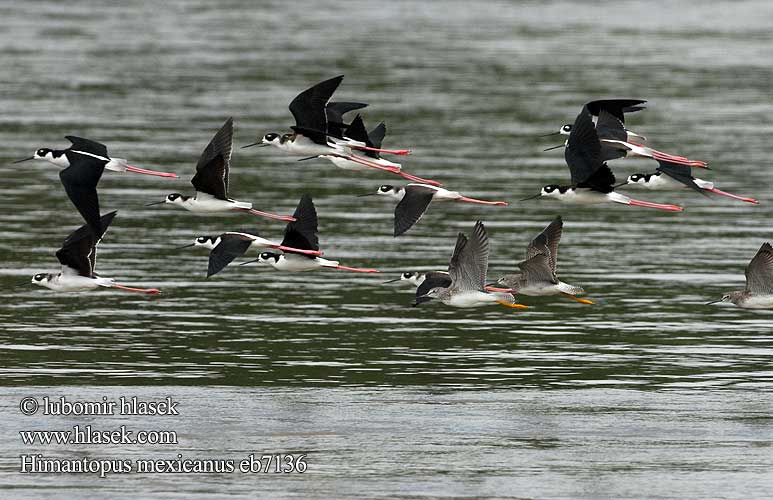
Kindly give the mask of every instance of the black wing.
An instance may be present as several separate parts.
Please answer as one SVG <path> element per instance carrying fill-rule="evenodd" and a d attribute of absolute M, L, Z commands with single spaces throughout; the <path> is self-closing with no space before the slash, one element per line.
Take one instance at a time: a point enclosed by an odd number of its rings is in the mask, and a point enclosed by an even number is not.
<path fill-rule="evenodd" d="M 449 275 L 445 274 L 445 275 L 436 273 L 428 274 L 427 278 L 416 288 L 414 307 L 433 299 L 430 297 L 422 297 L 433 288 L 447 288 L 451 286 L 451 279 Z"/>
<path fill-rule="evenodd" d="M 394 213 L 395 218 L 394 223 L 394 236 L 396 237 L 404 233 L 419 221 L 426 211 L 434 196 L 436 190 L 423 186 L 413 186 L 409 185 L 404 188 L 405 192 L 404 196 L 396 206 Z"/>
<path fill-rule="evenodd" d="M 295 119 L 296 125 L 292 129 L 318 142 L 321 133 L 326 144 L 327 122 L 326 108 L 331 97 L 342 81 L 345 76 L 341 75 L 322 82 L 302 92 L 293 99 L 289 106 L 290 111 Z"/>
<path fill-rule="evenodd" d="M 584 107 L 578 115 L 572 127 L 565 150 L 565 160 L 570 170 L 572 185 L 578 185 L 586 181 L 602 166 L 603 162 L 601 155 L 601 144 L 588 108 Z"/>
<path fill-rule="evenodd" d="M 318 220 L 316 210 L 311 197 L 305 193 L 300 200 L 298 205 L 293 215 L 296 220 L 288 223 L 285 229 L 282 245 L 307 250 L 319 250 L 318 233 Z M 306 256 L 305 254 L 297 254 Z"/>
<path fill-rule="evenodd" d="M 590 188 L 603 193 L 613 192 L 616 181 L 614 174 L 606 163 L 603 163 L 601 167 L 594 172 L 590 177 L 583 182 L 577 184 L 577 187 L 586 188 Z"/>
<path fill-rule="evenodd" d="M 369 106 L 365 103 L 353 102 L 329 102 L 326 107 L 327 127 L 327 131 L 328 135 L 338 138 L 343 138 L 344 131 L 349 125 L 345 124 L 343 120 L 343 115 L 349 112 Z"/>
<path fill-rule="evenodd" d="M 95 233 L 92 229 L 90 225 L 86 224 L 77 229 L 66 238 L 61 247 L 56 253 L 57 258 L 62 265 L 72 269 L 78 273 L 78 275 L 90 278 L 94 276 L 95 263 L 96 259 L 96 246 L 102 237 L 115 216 L 117 212 L 113 211 L 101 217 L 99 221 L 102 229 L 99 233 Z"/>
<path fill-rule="evenodd" d="M 372 130 L 370 132 L 368 135 L 373 145 L 373 147 L 381 149 L 386 132 L 386 126 L 384 122 L 382 122 Z"/>
<path fill-rule="evenodd" d="M 658 160 L 659 166 L 657 170 L 662 172 L 667 175 L 693 189 L 703 194 L 707 194 L 695 183 L 694 178 L 691 174 L 691 168 L 688 166 L 660 160 Z"/>
<path fill-rule="evenodd" d="M 70 150 L 75 150 L 89 153 L 101 156 L 105 158 L 109 158 L 107 147 L 103 144 L 87 139 L 74 136 L 65 136 L 66 139 L 72 143 Z"/>
<path fill-rule="evenodd" d="M 639 111 L 646 108 L 642 105 L 646 103 L 646 100 L 634 99 L 603 99 L 589 102 L 585 105 L 593 116 L 599 116 L 600 110 L 605 110 L 624 123 L 624 114 Z"/>
<path fill-rule="evenodd" d="M 597 134 L 600 139 L 610 139 L 623 141 L 627 141 L 627 133 L 623 123 L 620 119 L 614 116 L 603 108 L 599 113 L 596 125 Z"/>
<path fill-rule="evenodd" d="M 220 243 L 212 249 L 210 253 L 208 267 L 207 278 L 219 272 L 235 259 L 241 256 L 245 253 L 254 240 L 245 235 L 230 233 L 225 233 L 220 235 Z"/>
<path fill-rule="evenodd" d="M 87 223 L 96 234 L 103 234 L 100 225 L 100 212 L 98 196 L 96 188 L 104 169 L 104 162 L 95 158 L 83 155 L 74 155 L 70 162 L 70 166 L 60 171 L 59 175 L 68 197 Z"/>
<path fill-rule="evenodd" d="M 196 168 L 197 171 L 191 182 L 197 192 L 207 193 L 221 200 L 228 200 L 227 196 L 229 179 L 229 168 L 232 149 L 233 123 L 233 118 L 228 118 L 225 123 L 212 139 L 201 155 Z"/>
<path fill-rule="evenodd" d="M 365 143 L 368 147 L 373 147 L 361 116 L 360 114 L 357 114 L 348 127 L 346 132 L 346 136 L 351 139 L 357 141 Z"/>

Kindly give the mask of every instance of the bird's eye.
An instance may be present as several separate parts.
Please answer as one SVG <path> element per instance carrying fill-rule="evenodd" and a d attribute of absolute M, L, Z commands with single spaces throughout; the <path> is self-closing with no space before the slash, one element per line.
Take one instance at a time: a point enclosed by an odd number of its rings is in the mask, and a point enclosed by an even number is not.
<path fill-rule="evenodd" d="M 267 252 L 263 252 L 265 253 L 261 253 L 260 256 L 261 259 L 268 260 L 271 256 L 271 254 Z"/>
<path fill-rule="evenodd" d="M 197 238 L 197 242 L 202 244 L 207 242 L 208 238 L 202 236 Z"/>
<path fill-rule="evenodd" d="M 35 153 L 39 156 L 45 156 L 46 152 L 46 150 L 44 149 L 40 149 Z"/>
<path fill-rule="evenodd" d="M 566 132 L 570 132 L 572 128 L 572 125 L 568 124 L 562 127 L 562 130 Z"/>
<path fill-rule="evenodd" d="M 381 192 L 387 192 L 391 190 L 392 188 L 392 186 L 388 185 L 383 185 L 379 188 Z"/>
<path fill-rule="evenodd" d="M 554 191 L 555 188 L 552 186 L 547 186 L 546 188 L 545 186 L 545 191 L 549 193 Z"/>
<path fill-rule="evenodd" d="M 407 272 L 403 274 L 403 276 L 406 280 L 407 279 L 411 278 L 412 274 L 413 273 Z"/>

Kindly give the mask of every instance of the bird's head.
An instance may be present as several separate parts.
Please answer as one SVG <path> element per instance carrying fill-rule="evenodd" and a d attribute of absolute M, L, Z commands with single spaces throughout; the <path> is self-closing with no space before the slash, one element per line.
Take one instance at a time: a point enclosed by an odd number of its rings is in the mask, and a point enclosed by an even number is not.
<path fill-rule="evenodd" d="M 641 173 L 636 173 L 629 176 L 628 177 L 625 184 L 646 184 L 647 182 L 647 177 L 645 174 Z"/>
<path fill-rule="evenodd" d="M 45 286 L 45 282 L 46 283 L 51 280 L 52 275 L 50 274 L 44 273 L 40 273 L 34 275 L 31 280 L 31 283 L 40 286 Z"/>
<path fill-rule="evenodd" d="M 59 151 L 48 148 L 39 148 L 34 152 L 32 156 L 15 161 L 14 163 L 19 163 L 31 160 L 45 160 L 62 167 L 66 167 L 69 166 L 69 162 L 67 158 L 63 153 L 63 151 Z"/>
<path fill-rule="evenodd" d="M 261 264 L 270 264 L 278 262 L 279 258 L 281 254 L 267 251 L 261 253 L 258 257 L 257 262 Z"/>

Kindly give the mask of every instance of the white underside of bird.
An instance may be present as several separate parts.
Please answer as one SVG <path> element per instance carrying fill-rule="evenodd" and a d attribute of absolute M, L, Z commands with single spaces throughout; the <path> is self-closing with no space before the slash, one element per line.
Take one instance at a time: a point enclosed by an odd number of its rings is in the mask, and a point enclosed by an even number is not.
<path fill-rule="evenodd" d="M 63 272 L 56 275 L 49 280 L 45 280 L 37 282 L 33 280 L 33 283 L 50 289 L 55 291 L 64 292 L 71 292 L 92 290 L 97 288 L 104 287 L 109 288 L 115 286 L 115 281 L 111 278 L 103 278 L 99 277 L 93 278 Z"/>
<path fill-rule="evenodd" d="M 275 269 L 281 271 L 296 272 L 311 271 L 327 267 L 334 268 L 339 265 L 339 262 L 318 257 L 313 258 L 309 258 L 298 255 L 290 254 L 283 254 L 277 259 L 260 260 L 261 262 L 269 265 Z"/>
<path fill-rule="evenodd" d="M 233 200 L 222 200 L 205 193 L 197 192 L 195 197 L 184 200 L 174 203 L 191 212 L 206 213 L 210 213 L 227 212 L 236 209 L 252 209 L 252 203 Z"/>
<path fill-rule="evenodd" d="M 667 175 L 662 174 L 660 175 L 653 175 L 646 183 L 636 182 L 631 182 L 629 185 L 639 186 L 651 190 L 676 190 L 687 189 L 690 187 Z M 702 189 L 709 190 L 715 188 L 714 183 L 700 179 L 694 178 L 694 181 L 697 186 Z"/>
<path fill-rule="evenodd" d="M 773 295 L 755 295 L 736 305 L 739 307 L 747 309 L 768 309 L 773 308 Z"/>
<path fill-rule="evenodd" d="M 439 299 L 446 305 L 459 308 L 471 308 L 495 304 L 501 301 L 512 303 L 513 299 L 512 295 L 508 293 L 492 292 L 486 292 L 476 290 L 453 293 L 448 299 Z"/>
<path fill-rule="evenodd" d="M 364 172 L 367 171 L 373 171 L 374 167 L 369 166 L 344 158 L 327 154 L 328 155 L 321 155 L 320 158 L 324 158 L 332 162 L 337 167 L 344 170 Z M 388 161 L 382 158 L 363 157 L 358 155 L 352 154 L 351 156 L 357 157 L 367 162 L 383 167 L 397 170 L 401 169 L 401 164 Z"/>

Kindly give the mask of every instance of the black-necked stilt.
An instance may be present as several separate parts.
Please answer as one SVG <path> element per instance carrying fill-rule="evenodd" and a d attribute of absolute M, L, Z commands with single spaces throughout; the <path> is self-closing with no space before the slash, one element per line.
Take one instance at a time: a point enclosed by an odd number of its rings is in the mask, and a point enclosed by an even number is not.
<path fill-rule="evenodd" d="M 63 267 L 60 273 L 41 273 L 33 276 L 30 283 L 45 287 L 58 292 L 67 292 L 84 291 L 102 287 L 118 289 L 138 293 L 157 294 L 161 291 L 157 289 L 143 289 L 117 284 L 113 278 L 106 278 L 98 276 L 95 271 L 97 246 L 117 212 L 113 211 L 103 216 L 99 220 L 100 231 L 95 233 L 89 224 L 83 225 L 68 236 L 61 247 L 56 253 L 57 258 Z"/>
<path fill-rule="evenodd" d="M 496 303 L 507 307 L 524 309 L 528 307 L 515 303 L 515 299 L 511 293 L 485 291 L 489 252 L 489 243 L 485 228 L 481 221 L 477 221 L 469 239 L 462 232 L 458 234 L 456 245 L 449 266 L 449 276 L 451 281 L 448 286 L 433 286 L 421 295 L 417 295 L 417 299 L 437 299 L 449 306 L 463 308 L 477 307 Z M 427 279 L 420 288 L 427 284 Z"/>
<path fill-rule="evenodd" d="M 404 283 L 412 285 L 416 287 L 415 292 L 416 299 L 413 305 L 416 306 L 420 304 L 432 300 L 428 297 L 423 297 L 429 289 L 437 287 L 448 287 L 452 283 L 448 271 L 434 271 L 422 272 L 414 271 L 402 273 L 400 277 L 384 282 L 384 284 L 397 283 L 403 284 Z"/>
<path fill-rule="evenodd" d="M 330 153 L 301 159 L 301 161 L 317 158 L 327 159 L 339 168 L 351 171 L 371 171 L 375 169 L 398 175 L 406 179 L 437 186 L 443 186 L 439 182 L 415 176 L 402 171 L 401 164 L 389 161 L 380 156 L 379 151 L 386 133 L 386 125 L 382 122 L 369 133 L 365 127 L 362 117 L 358 114 L 349 125 L 346 131 L 346 138 L 365 144 L 371 149 L 358 152 L 352 151 L 348 154 L 343 154 L 331 151 Z"/>
<path fill-rule="evenodd" d="M 707 303 L 712 304 L 720 302 L 731 302 L 740 308 L 757 309 L 768 309 L 773 308 L 773 247 L 767 242 L 762 245 L 745 270 L 746 280 L 746 286 L 744 290 L 733 291 L 725 294 L 721 299 Z"/>
<path fill-rule="evenodd" d="M 614 175 L 602 158 L 602 148 L 589 111 L 584 107 L 576 119 L 569 137 L 565 151 L 565 159 L 571 174 L 571 185 L 546 185 L 537 195 L 527 198 L 521 201 L 543 197 L 554 198 L 564 202 L 576 204 L 597 204 L 609 202 L 672 211 L 683 211 L 682 207 L 635 200 L 614 191 L 615 179 Z"/>
<path fill-rule="evenodd" d="M 691 169 L 683 165 L 660 160 L 656 172 L 647 174 L 641 173 L 637 173 L 629 176 L 623 185 L 632 185 L 641 186 L 650 190 L 662 190 L 685 189 L 690 188 L 702 193 L 709 192 L 748 203 L 759 204 L 756 199 L 747 197 L 740 196 L 723 191 L 716 188 L 713 182 L 708 181 L 696 178 L 691 175 Z"/>
<path fill-rule="evenodd" d="M 402 186 L 382 185 L 375 193 L 368 193 L 358 196 L 382 195 L 399 200 L 395 208 L 394 235 L 396 237 L 404 233 L 420 220 L 432 201 L 457 201 L 489 205 L 506 206 L 508 202 L 500 201 L 489 201 L 466 197 L 458 192 L 426 184 L 413 183 Z"/>
<path fill-rule="evenodd" d="M 66 168 L 80 157 L 89 157 L 101 162 L 104 168 L 112 171 L 123 172 L 127 171 L 140 174 L 174 178 L 178 178 L 177 174 L 143 169 L 128 164 L 126 159 L 109 157 L 107 147 L 103 144 L 91 140 L 73 136 L 64 137 L 71 142 L 71 146 L 63 150 L 58 150 L 47 148 L 39 148 L 32 156 L 13 162 L 18 163 L 30 160 L 45 160 L 60 167 Z"/>
<path fill-rule="evenodd" d="M 319 83 L 304 91 L 294 98 L 290 104 L 289 108 L 296 122 L 291 128 L 293 133 L 281 134 L 274 132 L 267 133 L 257 142 L 244 146 L 244 148 L 254 146 L 273 146 L 287 153 L 300 156 L 311 157 L 334 154 L 341 156 L 350 157 L 352 161 L 368 164 L 367 160 L 359 156 L 355 157 L 351 154 L 353 150 L 368 151 L 375 151 L 398 155 L 410 154 L 409 150 L 389 150 L 369 147 L 364 143 L 345 138 L 341 139 L 334 137 L 340 130 L 337 123 L 333 125 L 335 129 L 331 135 L 328 108 L 330 98 L 343 80 L 343 74 Z"/>
<path fill-rule="evenodd" d="M 289 248 L 319 252 L 318 231 L 318 220 L 316 210 L 310 195 L 303 195 L 294 214 L 295 221 L 288 223 L 285 229 L 282 245 Z M 286 250 L 285 253 L 267 252 L 262 252 L 256 260 L 246 262 L 242 264 L 256 262 L 269 265 L 277 270 L 283 271 L 296 272 L 316 270 L 322 268 L 336 269 L 364 273 L 376 273 L 380 271 L 373 269 L 365 269 L 343 266 L 336 261 L 326 259 L 306 253 L 297 253 L 293 250 Z"/>
<path fill-rule="evenodd" d="M 235 259 L 242 256 L 251 248 L 272 248 L 284 251 L 315 256 L 321 255 L 320 250 L 309 250 L 296 248 L 251 234 L 235 232 L 226 232 L 215 237 L 211 236 L 198 236 L 193 243 L 177 248 L 181 249 L 195 246 L 210 249 L 207 277 L 210 277 L 223 269 Z"/>
<path fill-rule="evenodd" d="M 252 203 L 233 200 L 228 197 L 230 159 L 232 150 L 233 118 L 228 118 L 202 153 L 196 167 L 196 173 L 191 182 L 196 191 L 195 196 L 191 197 L 176 193 L 169 194 L 163 201 L 150 203 L 146 206 L 168 203 L 179 206 L 192 212 L 204 213 L 241 212 L 290 222 L 294 218 L 260 211 L 252 208 Z"/>
<path fill-rule="evenodd" d="M 602 100 L 600 101 L 592 101 L 584 106 L 591 115 L 599 138 L 602 143 L 602 159 L 606 161 L 620 158 L 633 157 L 640 157 L 675 162 L 693 167 L 708 168 L 707 163 L 703 161 L 693 160 L 681 156 L 668 154 L 644 145 L 645 138 L 625 128 L 624 115 L 625 110 L 634 110 L 645 109 L 635 104 L 647 102 L 636 100 Z M 573 125 L 564 125 L 558 133 L 569 135 L 573 129 Z M 565 144 L 544 149 L 547 151 L 567 145 Z"/>
<path fill-rule="evenodd" d="M 594 304 L 590 301 L 576 296 L 584 293 L 583 288 L 567 284 L 559 280 L 556 273 L 559 242 L 562 234 L 563 222 L 559 215 L 535 238 L 527 246 L 526 259 L 518 264 L 519 272 L 502 277 L 494 284 L 488 286 L 487 290 L 507 291 L 516 294 L 531 296 L 546 296 L 562 294 L 572 299 L 585 304 Z"/>
<path fill-rule="evenodd" d="M 601 100 L 590 101 L 584 105 L 591 114 L 595 124 L 601 111 L 605 111 L 618 118 L 620 122 L 624 124 L 625 120 L 625 114 L 647 109 L 643 105 L 648 101 L 640 99 L 599 99 Z M 646 137 L 631 131 L 624 127 L 624 131 L 627 136 L 623 139 L 631 142 L 642 143 L 646 142 Z M 568 136 L 571 132 L 573 124 L 565 124 L 556 132 L 542 136 L 545 137 L 559 134 Z"/>

